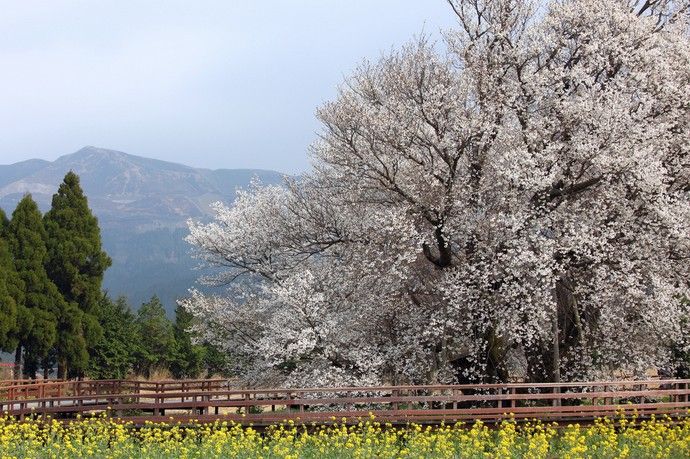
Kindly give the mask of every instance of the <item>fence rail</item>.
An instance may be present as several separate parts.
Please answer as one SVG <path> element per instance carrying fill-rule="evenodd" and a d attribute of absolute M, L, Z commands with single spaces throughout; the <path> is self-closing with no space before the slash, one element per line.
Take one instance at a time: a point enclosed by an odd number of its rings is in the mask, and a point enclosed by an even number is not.
<path fill-rule="evenodd" d="M 598 417 L 635 413 L 642 418 L 653 415 L 686 416 L 690 407 L 690 380 L 605 381 L 574 383 L 540 384 L 433 385 L 284 389 L 237 389 L 232 387 L 231 381 L 222 379 L 145 381 L 124 380 L 50 381 L 0 386 L 0 412 L 23 419 L 27 416 L 47 416 L 67 418 L 80 414 L 105 412 L 111 416 L 126 417 L 136 422 L 177 420 L 184 422 L 194 419 L 201 421 L 230 420 L 244 424 L 265 425 L 291 419 L 300 422 L 331 422 L 345 418 L 351 422 L 371 414 L 381 421 L 395 423 L 417 422 L 430 423 L 481 420 L 495 422 L 510 416 L 520 420 L 536 418 L 545 421 L 590 421 Z"/>

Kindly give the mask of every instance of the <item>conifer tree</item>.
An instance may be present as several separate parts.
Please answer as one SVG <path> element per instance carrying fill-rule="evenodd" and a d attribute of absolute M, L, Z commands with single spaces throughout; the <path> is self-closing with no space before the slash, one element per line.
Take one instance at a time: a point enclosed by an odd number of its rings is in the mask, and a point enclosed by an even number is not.
<path fill-rule="evenodd" d="M 175 340 L 175 344 L 170 363 L 170 370 L 175 378 L 197 378 L 203 369 L 206 352 L 204 346 L 193 342 L 193 336 L 191 328 L 196 318 L 182 306 L 178 305 L 175 310 L 175 321 L 173 325 L 173 332 Z"/>
<path fill-rule="evenodd" d="M 0 208 L 0 235 L 4 235 L 7 228 L 9 224 L 9 220 L 6 215 L 4 211 Z"/>
<path fill-rule="evenodd" d="M 99 341 L 90 351 L 90 359 L 87 373 L 89 377 L 97 379 L 123 379 L 129 374 L 133 367 L 137 355 L 140 355 L 140 338 L 134 315 L 125 297 L 119 297 L 115 302 L 104 296 L 99 312 L 99 321 L 103 329 L 103 336 Z"/>
<path fill-rule="evenodd" d="M 22 374 L 21 369 L 22 356 L 25 351 L 28 360 L 36 361 L 46 356 L 56 340 L 56 319 L 61 310 L 66 308 L 65 302 L 57 288 L 49 278 L 45 269 L 45 263 L 47 259 L 46 236 L 41 214 L 31 195 L 27 194 L 19 203 L 12 215 L 7 231 L 7 237 L 17 274 L 22 283 L 23 306 L 18 308 L 17 325 L 10 339 L 17 342 L 15 353 L 15 374 L 18 378 Z"/>
<path fill-rule="evenodd" d="M 14 350 L 17 344 L 15 338 L 17 323 L 18 308 L 23 306 L 23 296 L 22 292 L 23 286 L 14 265 L 6 237 L 6 229 L 9 222 L 4 212 L 0 208 L 0 349 L 7 352 Z"/>
<path fill-rule="evenodd" d="M 153 296 L 149 302 L 142 304 L 137 313 L 136 322 L 141 343 L 135 366 L 137 373 L 149 377 L 154 370 L 169 368 L 169 364 L 174 351 L 175 339 L 173 325 L 166 315 L 164 307 L 157 296 Z"/>
<path fill-rule="evenodd" d="M 70 171 L 66 176 L 52 200 L 52 207 L 44 218 L 48 237 L 48 255 L 47 272 L 69 305 L 60 317 L 59 334 L 57 349 L 58 371 L 60 377 L 67 377 L 69 367 L 69 374 L 82 376 L 88 363 L 88 349 L 96 344 L 102 336 L 102 329 L 98 322 L 98 309 L 102 296 L 101 288 L 104 273 L 112 261 L 102 249 L 100 231 L 97 219 L 90 210 L 77 175 Z"/>

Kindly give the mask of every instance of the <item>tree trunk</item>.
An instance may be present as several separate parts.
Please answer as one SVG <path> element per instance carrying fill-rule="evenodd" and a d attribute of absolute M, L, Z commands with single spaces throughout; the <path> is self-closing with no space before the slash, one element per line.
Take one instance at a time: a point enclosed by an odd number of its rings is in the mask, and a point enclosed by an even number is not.
<path fill-rule="evenodd" d="M 58 361 L 57 376 L 58 379 L 63 379 L 63 380 L 67 379 L 67 363 L 65 358 L 63 357 L 58 357 Z"/>
<path fill-rule="evenodd" d="M 553 372 L 552 377 L 554 383 L 558 383 L 561 381 L 560 362 L 560 342 L 558 304 L 558 300 L 555 303 L 555 310 L 553 324 L 553 335 L 552 370 Z M 560 406 L 561 399 L 553 399 L 553 406 Z M 555 394 L 560 393 L 560 387 L 554 387 L 553 392 Z"/>
<path fill-rule="evenodd" d="M 50 371 L 49 365 L 47 364 L 46 364 L 43 369 L 43 377 L 45 380 L 49 379 Z"/>
<path fill-rule="evenodd" d="M 14 379 L 20 379 L 22 375 L 22 343 L 19 343 L 16 348 L 14 366 Z"/>
<path fill-rule="evenodd" d="M 560 369 L 560 343 L 559 332 L 558 317 L 558 313 L 556 312 L 553 323 L 553 336 L 552 369 L 553 369 L 552 378 L 554 383 L 560 382 L 561 378 Z"/>
<path fill-rule="evenodd" d="M 485 339 L 486 347 L 485 351 L 486 365 L 485 382 L 492 383 L 501 383 L 509 381 L 509 375 L 505 368 L 505 349 L 503 341 L 497 336 L 493 327 L 489 327 L 485 335 Z"/>

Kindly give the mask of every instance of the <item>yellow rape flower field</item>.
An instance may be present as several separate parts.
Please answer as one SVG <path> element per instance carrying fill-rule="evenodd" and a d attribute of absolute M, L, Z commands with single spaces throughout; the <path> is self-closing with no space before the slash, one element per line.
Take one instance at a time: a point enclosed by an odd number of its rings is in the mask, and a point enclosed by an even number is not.
<path fill-rule="evenodd" d="M 412 425 L 398 427 L 382 424 L 371 417 L 352 427 L 336 423 L 326 426 L 299 426 L 289 422 L 261 431 L 221 421 L 211 424 L 148 424 L 140 428 L 103 417 L 98 417 L 63 423 L 54 420 L 19 422 L 8 418 L 0 419 L 0 458 L 230 458 L 581 458 L 690 458 L 690 420 L 655 419 L 644 421 L 622 417 L 615 421 L 603 419 L 590 426 L 544 424 L 537 422 L 522 424 L 507 420 L 495 427 L 480 423 L 431 426 Z"/>

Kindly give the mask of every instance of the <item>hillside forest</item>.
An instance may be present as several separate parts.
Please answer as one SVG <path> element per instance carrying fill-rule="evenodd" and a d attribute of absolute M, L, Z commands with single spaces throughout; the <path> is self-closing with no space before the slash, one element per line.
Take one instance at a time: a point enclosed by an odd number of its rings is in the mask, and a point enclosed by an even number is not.
<path fill-rule="evenodd" d="M 14 354 L 15 377 L 55 376 L 62 378 L 88 377 L 106 379 L 139 375 L 149 378 L 153 373 L 183 378 L 223 372 L 225 363 L 220 353 L 208 344 L 191 342 L 193 338 L 187 331 L 195 319 L 178 305 L 173 322 L 168 318 L 163 304 L 155 295 L 134 313 L 124 297 L 112 299 L 102 290 L 103 274 L 112 262 L 102 249 L 99 224 L 91 211 L 76 174 L 69 171 L 53 197 L 50 210 L 43 216 L 29 193 L 24 196 L 9 218 L 0 209 L 0 350 Z"/>

